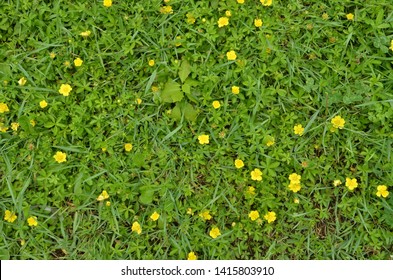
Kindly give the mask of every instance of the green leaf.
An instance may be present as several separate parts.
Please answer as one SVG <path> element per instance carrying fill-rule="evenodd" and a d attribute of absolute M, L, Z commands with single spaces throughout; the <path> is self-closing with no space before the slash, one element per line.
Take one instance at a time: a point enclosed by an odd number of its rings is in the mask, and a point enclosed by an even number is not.
<path fill-rule="evenodd" d="M 12 73 L 9 65 L 4 63 L 0 63 L 0 78 L 3 78 L 1 79 L 11 76 Z"/>
<path fill-rule="evenodd" d="M 184 96 L 182 90 L 181 92 L 180 84 L 171 80 L 170 80 L 165 84 L 164 88 L 161 93 L 161 98 L 163 102 L 174 103 L 182 100 Z"/>
<path fill-rule="evenodd" d="M 141 194 L 139 198 L 139 201 L 144 204 L 151 204 L 153 200 L 155 191 L 149 187 L 152 187 L 150 186 L 146 186 L 150 188 L 141 190 Z"/>
<path fill-rule="evenodd" d="M 187 78 L 191 72 L 191 67 L 187 60 L 183 60 L 180 67 L 179 71 L 178 75 L 179 74 L 180 79 L 184 84 L 184 82 Z"/>
<path fill-rule="evenodd" d="M 179 103 L 177 103 L 175 107 L 172 110 L 171 116 L 176 120 L 181 120 L 181 111 Z"/>
<path fill-rule="evenodd" d="M 19 123 L 23 130 L 30 134 L 32 134 L 34 131 L 34 129 L 32 125 L 31 125 L 29 120 L 27 116 L 21 116 L 18 120 Z"/>
<path fill-rule="evenodd" d="M 185 118 L 190 121 L 194 122 L 196 120 L 198 113 L 191 104 L 187 103 L 185 103 L 183 107 L 183 110 Z"/>

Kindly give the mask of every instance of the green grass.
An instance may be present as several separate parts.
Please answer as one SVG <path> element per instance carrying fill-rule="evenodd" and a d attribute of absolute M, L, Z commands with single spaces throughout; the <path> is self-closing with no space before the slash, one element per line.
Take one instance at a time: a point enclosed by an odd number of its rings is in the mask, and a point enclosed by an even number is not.
<path fill-rule="evenodd" d="M 236 0 L 218 1 L 169 0 L 174 13 L 160 14 L 164 1 L 114 1 L 111 7 L 104 7 L 102 1 L 17 1 L 4 1 L 0 8 L 0 102 L 8 105 L 9 111 L 0 113 L 0 210 L 3 218 L 7 209 L 16 213 L 17 219 L 12 223 L 2 218 L 0 222 L 0 259 L 187 259 L 188 253 L 195 252 L 199 259 L 393 259 L 393 194 L 383 198 L 376 195 L 378 185 L 386 185 L 392 192 L 393 180 L 392 144 L 393 140 L 393 50 L 389 49 L 393 35 L 393 4 L 389 0 L 353 1 L 274 1 L 267 8 L 257 0 L 247 0 L 239 5 Z M 301 174 L 301 190 L 295 193 L 290 190 L 288 176 L 293 173 Z M 344 128 L 331 133 L 331 120 L 340 115 L 345 121 Z M 230 10 L 229 25 L 219 29 L 216 21 Z M 263 172 L 262 181 L 253 181 L 249 173 L 257 167 Z M 345 178 L 356 178 L 359 186 L 352 191 L 345 186 Z M 67 162 L 57 163 L 53 157 L 58 150 L 67 154 Z M 62 83 L 73 87 L 68 97 L 58 91 Z M 264 217 L 268 211 L 276 212 L 277 219 L 269 224 Z M 200 145 L 197 137 L 203 134 L 209 135 L 209 144 Z M 213 227 L 218 227 L 221 235 L 214 239 L 208 234 Z M 236 61 L 228 61 L 226 54 L 230 49 L 237 53 Z M 297 123 L 305 128 L 302 137 L 293 133 Z M 259 212 L 260 218 L 252 222 L 248 215 L 253 209 Z M 27 218 L 37 216 L 38 226 L 28 226 Z M 137 220 L 143 232 L 138 234 L 130 229 Z M 104 189 L 110 198 L 100 203 L 97 199 Z M 199 213 L 209 210 L 212 219 L 204 221 Z M 244 168 L 237 169 L 233 163 L 238 158 L 244 161 Z M 156 222 L 149 218 L 155 210 L 161 215 Z M 255 18 L 264 20 L 261 28 L 254 27 Z M 231 92 L 232 86 L 240 86 L 240 93 L 236 95 Z M 83 60 L 82 66 L 76 67 L 73 62 L 78 57 Z M 214 109 L 211 103 L 217 99 L 222 107 Z M 129 153 L 124 148 L 126 142 L 134 146 Z M 49 104 L 45 109 L 38 105 L 43 99 Z M 255 195 L 247 193 L 249 186 L 255 187 Z M 90 30 L 91 35 L 85 38 L 79 33 Z M 17 83 L 23 76 L 27 80 L 23 86 Z M 342 185 L 333 186 L 334 180 L 342 180 Z M 20 123 L 17 130 L 12 130 L 12 123 Z M 347 20 L 348 13 L 354 14 L 354 20 Z"/>

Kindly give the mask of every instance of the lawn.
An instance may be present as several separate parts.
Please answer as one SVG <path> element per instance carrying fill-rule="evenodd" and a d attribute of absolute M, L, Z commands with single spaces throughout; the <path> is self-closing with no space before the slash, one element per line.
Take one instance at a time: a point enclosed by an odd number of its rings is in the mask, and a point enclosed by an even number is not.
<path fill-rule="evenodd" d="M 113 0 L 75 1 L 3 0 L 0 6 L 0 178 L 0 259 L 381 259 L 393 259 L 393 181 L 393 4 L 391 0 L 350 1 L 286 0 L 164 0 Z"/>

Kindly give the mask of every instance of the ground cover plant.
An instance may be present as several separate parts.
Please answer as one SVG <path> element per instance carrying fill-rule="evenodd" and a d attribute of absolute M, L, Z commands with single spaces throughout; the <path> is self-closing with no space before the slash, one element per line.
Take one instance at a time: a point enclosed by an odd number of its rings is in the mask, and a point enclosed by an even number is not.
<path fill-rule="evenodd" d="M 393 3 L 389 0 L 351 1 L 217 0 L 115 1 L 60 1 L 16 0 L 1 2 L 0 47 L 0 204 L 0 258 L 15 259 L 392 259 L 393 241 L 392 151 L 393 87 Z"/>

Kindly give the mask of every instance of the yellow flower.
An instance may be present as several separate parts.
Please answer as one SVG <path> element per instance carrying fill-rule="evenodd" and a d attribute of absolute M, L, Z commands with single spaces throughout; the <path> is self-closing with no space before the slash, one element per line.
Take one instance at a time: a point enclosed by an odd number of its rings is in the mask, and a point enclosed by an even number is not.
<path fill-rule="evenodd" d="M 56 56 L 57 55 L 53 52 L 52 51 L 49 55 L 51 59 L 54 59 Z"/>
<path fill-rule="evenodd" d="M 153 93 L 154 92 L 158 92 L 159 91 L 159 87 L 155 86 L 153 86 L 151 88 Z"/>
<path fill-rule="evenodd" d="M 18 83 L 20 86 L 24 86 L 25 85 L 27 81 L 25 77 L 20 78 L 18 81 Z"/>
<path fill-rule="evenodd" d="M 111 7 L 112 5 L 112 0 L 104 0 L 103 3 L 104 6 L 107 7 Z"/>
<path fill-rule="evenodd" d="M 91 35 L 91 31 L 89 30 L 85 31 L 80 33 L 81 36 L 86 38 L 87 37 Z"/>
<path fill-rule="evenodd" d="M 193 212 L 192 208 L 187 208 L 187 214 L 189 215 L 193 215 Z"/>
<path fill-rule="evenodd" d="M 242 4 L 244 4 L 244 0 L 237 0 L 237 3 Z"/>
<path fill-rule="evenodd" d="M 231 90 L 233 94 L 239 94 L 240 90 L 241 89 L 237 86 L 232 86 Z"/>
<path fill-rule="evenodd" d="M 251 178 L 252 180 L 261 181 L 262 179 L 262 171 L 261 173 L 260 169 L 256 168 L 252 171 L 251 172 Z"/>
<path fill-rule="evenodd" d="M 160 216 L 160 214 L 159 214 L 155 211 L 150 217 L 150 219 L 154 220 L 152 221 L 157 221 Z"/>
<path fill-rule="evenodd" d="M 255 195 L 255 188 L 253 186 L 249 186 L 247 190 L 247 194 L 251 195 Z"/>
<path fill-rule="evenodd" d="M 108 202 L 107 200 L 106 205 L 108 208 L 111 204 L 111 202 L 109 201 Z"/>
<path fill-rule="evenodd" d="M 288 186 L 289 189 L 295 193 L 299 191 L 300 191 L 301 187 L 300 183 L 293 183 L 291 182 Z"/>
<path fill-rule="evenodd" d="M 4 220 L 8 222 L 12 223 L 17 219 L 17 215 L 15 215 L 15 213 L 8 210 L 5 210 Z"/>
<path fill-rule="evenodd" d="M 236 60 L 237 56 L 235 52 L 235 51 L 232 50 L 226 53 L 228 61 L 229 60 Z"/>
<path fill-rule="evenodd" d="M 103 190 L 101 194 L 97 197 L 97 201 L 101 201 L 105 200 L 109 198 L 109 195 L 106 190 Z"/>
<path fill-rule="evenodd" d="M 213 227 L 210 232 L 209 235 L 214 239 L 221 235 L 220 231 L 217 227 Z"/>
<path fill-rule="evenodd" d="M 171 6 L 169 4 L 168 6 L 164 6 L 160 7 L 160 13 L 165 14 L 172 14 L 173 12 L 173 10 Z"/>
<path fill-rule="evenodd" d="M 142 229 L 139 223 L 135 221 L 132 225 L 132 232 L 136 232 L 137 234 L 141 234 L 142 230 Z"/>
<path fill-rule="evenodd" d="M 198 137 L 199 143 L 202 144 L 208 144 L 209 142 L 209 135 L 201 135 L 199 136 Z"/>
<path fill-rule="evenodd" d="M 0 122 L 0 132 L 1 132 L 5 133 L 8 129 L 8 127 L 5 127 L 4 124 Z"/>
<path fill-rule="evenodd" d="M 139 106 L 142 102 L 142 99 L 138 98 L 137 97 L 136 102 Z"/>
<path fill-rule="evenodd" d="M 52 157 L 59 163 L 61 163 L 66 161 L 66 153 L 64 153 L 59 151 Z"/>
<path fill-rule="evenodd" d="M 271 223 L 275 221 L 276 219 L 276 213 L 274 212 L 268 212 L 265 216 L 264 214 L 264 219 L 268 221 L 268 223 Z"/>
<path fill-rule="evenodd" d="M 219 101 L 215 100 L 217 101 L 213 101 L 212 105 L 214 108 L 215 109 L 221 108 L 219 107 L 221 106 Z"/>
<path fill-rule="evenodd" d="M 275 144 L 275 140 L 272 136 L 271 138 L 273 139 L 269 139 L 266 143 L 267 146 L 269 147 Z"/>
<path fill-rule="evenodd" d="M 354 17 L 355 16 L 351 13 L 350 13 L 346 15 L 347 20 L 352 21 L 353 21 Z"/>
<path fill-rule="evenodd" d="M 206 210 L 202 212 L 198 215 L 201 217 L 205 220 L 211 220 L 212 218 L 213 217 L 209 214 L 209 210 Z"/>
<path fill-rule="evenodd" d="M 260 2 L 261 2 L 263 6 L 268 6 L 272 5 L 272 0 L 260 0 Z"/>
<path fill-rule="evenodd" d="M 34 128 L 36 124 L 36 122 L 33 118 L 31 121 L 30 119 L 30 123 Z"/>
<path fill-rule="evenodd" d="M 261 27 L 263 23 L 261 19 L 255 19 L 254 21 L 254 25 L 257 27 Z"/>
<path fill-rule="evenodd" d="M 226 17 L 221 17 L 220 19 L 219 17 L 218 23 L 218 27 L 220 28 L 228 25 L 229 23 L 229 19 Z"/>
<path fill-rule="evenodd" d="M 24 246 L 26 242 L 23 238 L 21 241 L 20 239 L 20 245 L 23 246 Z"/>
<path fill-rule="evenodd" d="M 322 18 L 322 19 L 327 20 L 329 17 L 330 16 L 326 13 L 323 13 Z"/>
<path fill-rule="evenodd" d="M 14 123 L 11 123 L 11 128 L 13 131 L 17 131 L 20 125 L 20 124 L 16 122 L 12 122 Z"/>
<path fill-rule="evenodd" d="M 74 61 L 74 65 L 77 67 L 79 67 L 83 64 L 83 60 L 79 58 L 76 58 Z"/>
<path fill-rule="evenodd" d="M 68 67 L 71 65 L 69 61 L 65 61 L 64 64 L 67 68 Z"/>
<path fill-rule="evenodd" d="M 130 152 L 132 150 L 133 146 L 131 143 L 126 143 L 124 146 L 124 148 L 126 152 Z"/>
<path fill-rule="evenodd" d="M 303 135 L 304 129 L 302 125 L 300 124 L 296 124 L 298 125 L 295 125 L 293 129 L 294 129 L 294 133 L 297 135 L 301 136 Z"/>
<path fill-rule="evenodd" d="M 348 189 L 352 191 L 353 190 L 358 187 L 357 179 L 355 177 L 354 179 L 346 178 L 346 187 L 348 187 Z"/>
<path fill-rule="evenodd" d="M 336 187 L 342 184 L 341 180 L 337 180 L 339 179 L 335 180 L 334 179 L 333 185 Z"/>
<path fill-rule="evenodd" d="M 152 59 L 148 61 L 148 65 L 151 67 L 153 67 L 155 65 L 155 61 Z"/>
<path fill-rule="evenodd" d="M 36 216 L 32 216 L 28 218 L 27 221 L 29 226 L 34 227 L 32 226 L 36 226 L 38 225 L 37 218 Z"/>
<path fill-rule="evenodd" d="M 182 43 L 181 42 L 182 37 L 181 36 L 177 36 L 176 39 L 175 47 L 176 46 L 177 47 L 181 46 Z"/>
<path fill-rule="evenodd" d="M 295 198 L 294 201 L 295 204 L 299 204 L 300 202 L 301 201 L 297 198 Z"/>
<path fill-rule="evenodd" d="M 42 102 L 41 100 L 39 104 L 41 108 L 43 108 L 47 107 L 48 103 L 44 100 L 42 100 Z"/>
<path fill-rule="evenodd" d="M 253 221 L 254 221 L 259 218 L 259 212 L 257 211 L 251 211 L 248 216 L 249 216 L 249 218 Z"/>
<path fill-rule="evenodd" d="M 389 48 L 389 49 L 393 51 L 393 40 L 391 40 L 390 44 L 391 44 Z"/>
<path fill-rule="evenodd" d="M 197 256 L 193 251 L 189 253 L 188 256 L 187 260 L 197 260 Z"/>
<path fill-rule="evenodd" d="M 334 128 L 337 128 L 342 129 L 344 127 L 345 121 L 341 116 L 335 116 L 331 121 L 332 124 Z"/>
<path fill-rule="evenodd" d="M 381 196 L 385 198 L 389 195 L 389 191 L 387 190 L 387 186 L 385 185 L 380 185 L 378 186 L 377 187 L 377 191 L 376 195 L 379 197 L 381 197 Z"/>
<path fill-rule="evenodd" d="M 244 162 L 240 159 L 236 159 L 234 163 L 236 168 L 239 168 L 237 169 L 244 167 Z"/>
<path fill-rule="evenodd" d="M 227 10 L 225 13 L 226 16 L 229 17 L 232 15 L 231 12 L 232 11 Z"/>
<path fill-rule="evenodd" d="M 190 13 L 187 13 L 186 15 L 187 19 L 187 23 L 190 24 L 194 24 L 196 20 L 194 16 Z"/>
<path fill-rule="evenodd" d="M 60 86 L 59 93 L 62 94 L 64 96 L 69 96 L 69 94 L 72 90 L 72 87 L 68 84 L 63 84 Z"/>
<path fill-rule="evenodd" d="M 300 184 L 301 177 L 302 176 L 295 173 L 291 173 L 293 174 L 290 174 L 288 178 L 289 178 L 290 182 L 296 184 Z"/>
<path fill-rule="evenodd" d="M 9 112 L 9 109 L 8 105 L 4 103 L 0 103 L 0 113 L 2 113 Z"/>

